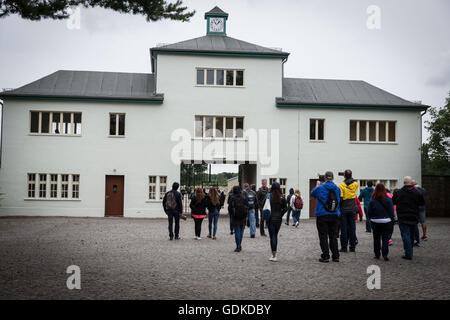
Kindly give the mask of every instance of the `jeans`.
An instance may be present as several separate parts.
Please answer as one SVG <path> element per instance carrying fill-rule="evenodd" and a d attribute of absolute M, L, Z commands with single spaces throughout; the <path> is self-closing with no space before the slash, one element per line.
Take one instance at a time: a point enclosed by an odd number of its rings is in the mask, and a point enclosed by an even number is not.
<path fill-rule="evenodd" d="M 417 226 L 417 222 L 416 224 L 408 224 L 400 222 L 398 223 L 404 247 L 405 255 L 406 257 L 411 258 L 413 257 L 413 247 L 415 231 L 415 227 Z"/>
<path fill-rule="evenodd" d="M 300 222 L 300 220 L 301 210 L 293 210 L 292 215 L 294 224 L 298 222 Z"/>
<path fill-rule="evenodd" d="M 281 225 L 282 222 L 281 221 L 279 222 L 268 222 L 268 228 L 272 253 L 276 253 L 277 249 L 278 239 L 278 235 Z"/>
<path fill-rule="evenodd" d="M 235 239 L 236 245 L 239 249 L 241 246 L 241 245 L 243 237 L 245 226 L 246 225 L 235 225 L 234 227 L 235 235 Z"/>
<path fill-rule="evenodd" d="M 366 232 L 371 232 L 371 224 L 370 219 L 368 219 L 367 215 L 368 211 L 368 207 L 364 207 L 364 211 L 366 219 Z"/>
<path fill-rule="evenodd" d="M 414 236 L 414 242 L 418 244 L 420 244 L 420 234 L 418 224 L 415 225 Z"/>
<path fill-rule="evenodd" d="M 213 212 L 209 211 L 208 216 L 208 222 L 209 234 L 215 236 L 217 231 L 218 220 L 220 215 L 219 216 L 219 211 L 216 209 L 215 208 Z"/>
<path fill-rule="evenodd" d="M 198 218 L 194 218 L 195 226 L 195 235 L 196 237 L 200 237 L 201 233 L 201 227 L 203 219 L 204 218 L 196 219 Z"/>
<path fill-rule="evenodd" d="M 371 222 L 372 231 L 373 235 L 374 247 L 374 252 L 376 257 L 380 257 L 380 250 L 383 257 L 387 257 L 389 252 L 389 241 L 392 235 L 393 229 L 393 222 L 383 223 L 377 223 Z"/>
<path fill-rule="evenodd" d="M 341 214 L 341 222 L 340 226 L 341 230 L 341 238 L 340 236 L 341 243 L 341 247 L 342 249 L 346 250 L 349 243 L 350 241 L 350 248 L 353 249 L 355 248 L 356 236 L 355 213 L 353 212 L 344 212 L 342 213 Z"/>
<path fill-rule="evenodd" d="M 256 210 L 254 209 L 249 209 L 248 215 L 248 219 L 250 223 L 250 235 L 255 235 L 256 233 L 256 219 L 255 221 L 256 212 L 255 214 Z"/>
<path fill-rule="evenodd" d="M 268 218 L 263 216 L 263 211 L 264 210 L 260 209 L 260 213 L 261 217 L 260 222 L 260 234 L 263 235 L 265 234 L 264 225 L 264 221 L 268 226 Z"/>
<path fill-rule="evenodd" d="M 173 220 L 175 220 L 175 236 L 178 237 L 179 235 L 180 224 L 179 226 L 180 219 L 180 215 L 178 212 L 174 211 L 168 211 L 167 213 L 168 217 L 168 221 L 169 237 L 172 238 L 173 238 L 174 234 L 173 229 Z"/>
<path fill-rule="evenodd" d="M 288 206 L 287 212 L 286 223 L 287 224 L 289 225 L 289 223 L 291 211 L 293 211 L 291 207 Z M 295 221 L 294 222 L 295 224 Z"/>
<path fill-rule="evenodd" d="M 319 236 L 321 251 L 322 249 L 322 253 L 321 257 L 324 259 L 330 259 L 330 249 L 334 260 L 339 258 L 338 241 L 338 229 L 340 221 L 339 216 L 334 214 L 327 215 L 316 217 L 316 224 Z"/>

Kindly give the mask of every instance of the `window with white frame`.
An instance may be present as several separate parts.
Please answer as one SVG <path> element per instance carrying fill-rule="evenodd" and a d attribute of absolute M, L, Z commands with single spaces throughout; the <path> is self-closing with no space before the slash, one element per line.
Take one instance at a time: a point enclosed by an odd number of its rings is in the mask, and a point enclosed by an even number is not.
<path fill-rule="evenodd" d="M 80 175 L 76 174 L 77 175 L 72 175 L 72 198 L 74 199 L 78 199 L 79 197 L 80 187 L 79 189 L 80 183 Z"/>
<path fill-rule="evenodd" d="M 81 135 L 81 128 L 82 114 L 79 112 L 67 112 L 45 111 L 30 111 L 30 133 L 36 134 L 55 135 Z"/>
<path fill-rule="evenodd" d="M 125 114 L 123 113 L 110 113 L 110 126 L 109 135 L 112 136 L 124 136 L 125 134 Z"/>
<path fill-rule="evenodd" d="M 236 87 L 240 87 L 244 86 L 244 70 L 240 69 L 227 69 L 205 68 L 196 68 L 196 84 L 199 86 L 215 86 Z"/>
<path fill-rule="evenodd" d="M 200 138 L 243 138 L 244 126 L 244 117 L 211 116 L 195 116 L 195 137 Z"/>
<path fill-rule="evenodd" d="M 271 185 L 275 182 L 277 182 L 277 178 L 269 178 L 269 187 L 271 187 Z"/>
<path fill-rule="evenodd" d="M 167 176 L 149 176 L 149 195 L 148 199 L 151 200 L 162 200 L 167 190 Z"/>
<path fill-rule="evenodd" d="M 28 179 L 27 183 L 28 187 L 28 198 L 35 198 L 36 184 L 36 174 L 34 173 L 29 173 L 28 175 Z"/>
<path fill-rule="evenodd" d="M 49 174 L 45 173 L 27 173 L 27 191 L 28 199 L 43 199 L 56 200 L 79 199 L 79 190 L 80 174 L 57 174 L 53 173 Z M 72 187 L 69 191 L 69 184 L 72 183 Z M 36 190 L 36 186 L 38 186 L 37 193 Z M 72 197 L 68 196 L 72 195 Z"/>
<path fill-rule="evenodd" d="M 310 119 L 310 140 L 313 141 L 323 141 L 324 139 L 324 119 Z"/>
<path fill-rule="evenodd" d="M 280 178 L 279 180 L 281 193 L 285 195 L 286 194 L 286 190 L 287 180 L 286 178 Z"/>
<path fill-rule="evenodd" d="M 396 142 L 396 121 L 378 121 L 356 120 L 350 120 L 350 134 L 349 134 L 351 142 L 374 142 L 383 143 Z"/>
<path fill-rule="evenodd" d="M 379 183 L 382 183 L 385 187 L 385 188 L 390 190 L 392 193 L 397 187 L 398 180 L 392 179 L 362 179 L 360 180 L 359 181 L 359 185 L 361 190 L 366 187 L 367 187 L 367 184 L 370 180 L 373 184 L 373 188 L 374 187 Z"/>

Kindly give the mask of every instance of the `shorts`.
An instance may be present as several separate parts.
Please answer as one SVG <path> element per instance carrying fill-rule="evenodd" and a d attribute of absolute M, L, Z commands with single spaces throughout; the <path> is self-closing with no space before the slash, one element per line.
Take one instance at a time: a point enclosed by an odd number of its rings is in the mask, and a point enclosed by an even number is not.
<path fill-rule="evenodd" d="M 421 223 L 425 223 L 426 217 L 426 212 L 425 208 L 420 208 L 419 213 L 419 222 Z"/>

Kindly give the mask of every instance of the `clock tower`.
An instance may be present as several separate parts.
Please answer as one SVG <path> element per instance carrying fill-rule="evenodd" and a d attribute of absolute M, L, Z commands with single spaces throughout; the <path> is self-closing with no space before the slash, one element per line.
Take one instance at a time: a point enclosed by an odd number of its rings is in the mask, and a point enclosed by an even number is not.
<path fill-rule="evenodd" d="M 205 13 L 205 18 L 207 22 L 207 34 L 210 35 L 226 35 L 226 22 L 228 18 L 228 13 L 225 12 L 218 7 L 217 6 L 210 10 L 211 11 Z"/>

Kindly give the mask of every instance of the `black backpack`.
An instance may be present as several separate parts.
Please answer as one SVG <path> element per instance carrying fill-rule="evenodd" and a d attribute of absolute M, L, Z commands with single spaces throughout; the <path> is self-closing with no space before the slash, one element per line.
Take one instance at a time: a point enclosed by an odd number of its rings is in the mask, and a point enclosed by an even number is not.
<path fill-rule="evenodd" d="M 247 196 L 248 204 L 249 209 L 255 209 L 255 206 L 256 196 L 254 192 L 250 190 L 247 190 L 246 192 Z"/>
<path fill-rule="evenodd" d="M 245 219 L 245 218 L 247 214 L 248 208 L 245 203 L 245 200 L 244 195 L 240 194 L 241 195 L 233 195 L 233 218 L 240 220 Z"/>
<path fill-rule="evenodd" d="M 336 212 L 338 208 L 338 199 L 335 191 L 334 190 L 330 190 L 329 194 L 328 194 L 326 203 L 323 203 L 323 201 L 319 199 L 318 199 L 322 204 L 326 211 L 331 212 Z"/>

